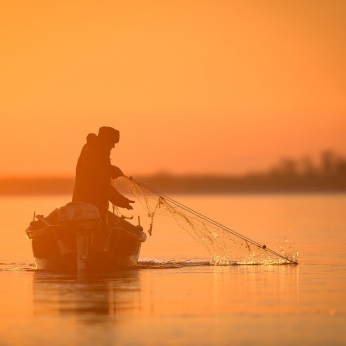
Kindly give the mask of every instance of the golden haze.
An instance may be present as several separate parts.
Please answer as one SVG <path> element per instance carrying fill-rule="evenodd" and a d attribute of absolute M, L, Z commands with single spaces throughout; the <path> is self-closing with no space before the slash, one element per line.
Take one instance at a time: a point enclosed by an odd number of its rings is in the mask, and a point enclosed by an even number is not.
<path fill-rule="evenodd" d="M 114 162 L 128 174 L 143 174 L 164 171 L 175 173 L 234 173 L 267 168 L 283 155 L 299 156 L 318 153 L 327 147 L 345 155 L 346 105 L 346 46 L 346 2 L 340 1 L 226 1 L 85 1 L 81 2 L 62 0 L 58 2 L 17 0 L 3 0 L 0 5 L 1 76 L 0 80 L 1 104 L 0 154 L 3 160 L 0 175 L 73 175 L 77 158 L 88 132 L 96 132 L 101 125 L 113 126 L 121 131 L 121 139 L 113 154 Z"/>

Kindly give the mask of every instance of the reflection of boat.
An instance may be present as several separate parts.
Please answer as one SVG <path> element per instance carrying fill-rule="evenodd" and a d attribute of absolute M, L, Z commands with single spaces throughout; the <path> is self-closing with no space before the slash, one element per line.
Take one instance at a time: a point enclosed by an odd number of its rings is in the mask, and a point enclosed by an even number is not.
<path fill-rule="evenodd" d="M 57 273 L 37 271 L 33 274 L 33 295 L 34 311 L 35 315 L 47 316 L 52 315 L 64 315 L 66 318 L 75 316 L 79 323 L 87 323 L 100 321 L 97 316 L 124 315 L 136 315 L 140 314 L 142 306 L 141 297 L 141 284 L 138 270 L 121 270 L 116 272 L 91 272 L 81 276 L 63 272 Z M 105 319 L 101 319 L 103 324 Z"/>
<path fill-rule="evenodd" d="M 74 202 L 55 210 L 46 217 L 36 215 L 37 221 L 33 222 L 26 230 L 27 237 L 32 240 L 32 247 L 37 269 L 58 270 L 88 270 L 137 266 L 141 245 L 146 239 L 146 235 L 140 225 L 135 226 L 114 214 L 108 211 L 108 229 L 102 228 L 97 208 L 87 203 Z"/>

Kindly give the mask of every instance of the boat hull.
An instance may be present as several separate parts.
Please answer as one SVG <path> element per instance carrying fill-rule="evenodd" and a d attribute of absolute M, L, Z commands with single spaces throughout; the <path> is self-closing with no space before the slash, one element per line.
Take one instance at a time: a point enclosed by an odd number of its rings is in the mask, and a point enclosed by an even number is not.
<path fill-rule="evenodd" d="M 123 219 L 109 212 L 108 217 L 109 229 L 94 228 L 90 230 L 82 230 L 78 228 L 54 225 L 35 230 L 29 227 L 26 231 L 28 237 L 32 243 L 32 249 L 37 269 L 46 270 L 64 271 L 69 270 L 88 270 L 115 269 L 127 267 L 133 267 L 137 265 L 141 248 L 141 243 L 147 239 L 145 234 L 140 226 L 135 226 Z"/>

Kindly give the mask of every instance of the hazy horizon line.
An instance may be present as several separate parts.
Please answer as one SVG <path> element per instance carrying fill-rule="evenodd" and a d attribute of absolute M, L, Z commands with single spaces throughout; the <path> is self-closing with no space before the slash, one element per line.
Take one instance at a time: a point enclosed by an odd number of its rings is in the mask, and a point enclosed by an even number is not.
<path fill-rule="evenodd" d="M 211 173 L 192 173 L 178 174 L 166 171 L 158 172 L 154 174 L 137 174 L 134 178 L 156 190 L 168 193 L 242 193 L 247 192 L 251 193 L 298 192 L 337 192 L 346 191 L 346 158 L 335 154 L 331 150 L 322 153 L 318 162 L 312 161 L 309 156 L 298 160 L 284 157 L 278 164 L 263 171 L 253 171 L 241 174 Z M 39 194 L 50 194 L 73 193 L 75 176 L 44 175 L 38 176 L 13 175 L 0 177 L 0 195 Z M 123 190 L 120 185 L 119 191 Z"/>
<path fill-rule="evenodd" d="M 248 169 L 241 172 L 202 172 L 191 172 L 176 173 L 165 169 L 161 169 L 151 173 L 144 173 L 136 172 L 133 174 L 129 174 L 128 177 L 143 177 L 147 178 L 152 177 L 207 177 L 242 177 L 254 175 L 263 175 L 270 174 L 274 172 L 279 173 L 301 174 L 314 172 L 320 174 L 331 170 L 346 171 L 346 156 L 345 156 L 330 149 L 322 150 L 318 158 L 308 155 L 298 158 L 294 158 L 287 156 L 282 156 L 280 160 L 264 169 Z M 74 179 L 76 174 L 31 174 L 7 173 L 5 174 L 0 174 L 0 180 L 13 179 L 44 179 Z"/>

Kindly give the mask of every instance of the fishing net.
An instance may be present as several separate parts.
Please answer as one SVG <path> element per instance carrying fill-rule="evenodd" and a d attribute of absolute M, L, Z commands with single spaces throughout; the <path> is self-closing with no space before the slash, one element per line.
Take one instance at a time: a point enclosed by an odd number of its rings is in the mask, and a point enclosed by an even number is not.
<path fill-rule="evenodd" d="M 123 177 L 123 182 L 128 193 L 138 200 L 146 211 L 151 219 L 151 223 L 149 233 L 151 233 L 154 217 L 156 215 L 172 216 L 181 228 L 188 232 L 195 240 L 205 246 L 209 252 L 210 256 L 210 264 L 215 265 L 248 264 L 283 264 L 298 263 L 297 253 L 291 245 L 286 252 L 281 246 L 280 253 L 274 251 L 220 224 L 197 212 L 150 188 L 131 178 Z"/>

